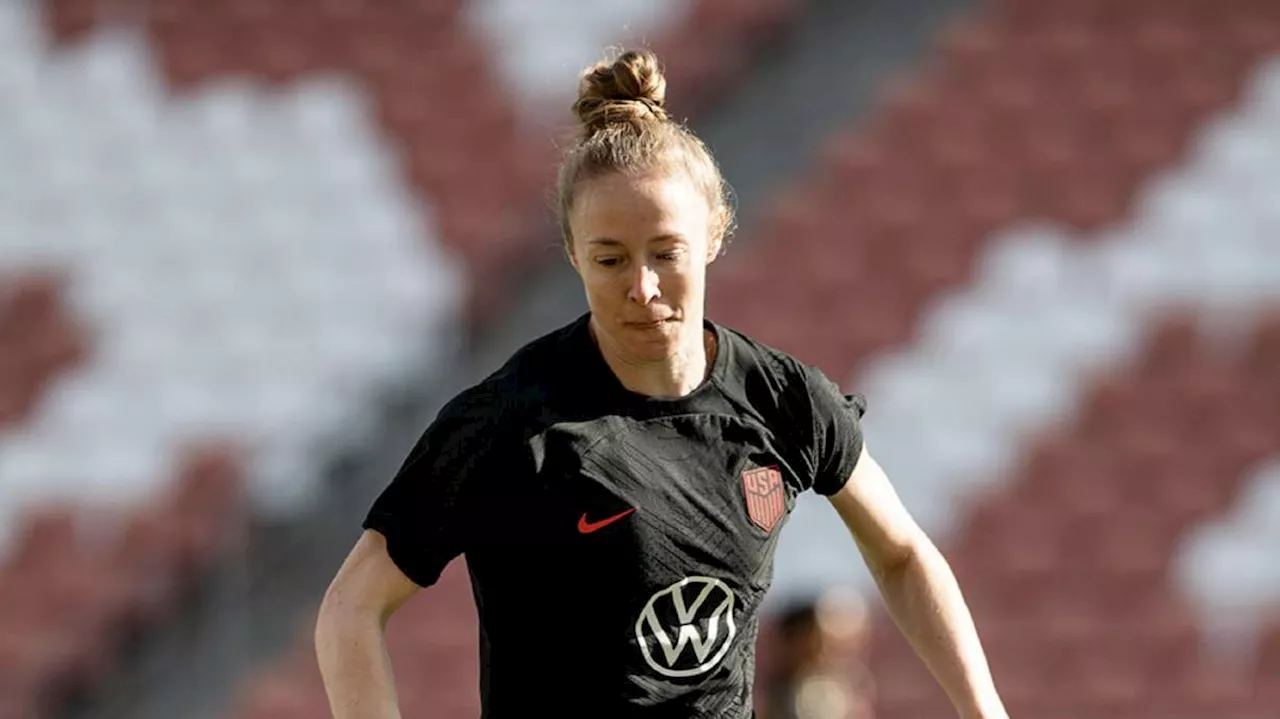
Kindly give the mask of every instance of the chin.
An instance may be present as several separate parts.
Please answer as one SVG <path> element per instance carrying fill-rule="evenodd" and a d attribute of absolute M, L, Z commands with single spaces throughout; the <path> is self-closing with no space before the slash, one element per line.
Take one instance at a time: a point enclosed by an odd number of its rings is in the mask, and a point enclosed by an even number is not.
<path fill-rule="evenodd" d="M 630 354 L 639 360 L 654 362 L 668 360 L 677 354 L 677 345 L 672 342 L 665 342 L 630 343 L 628 347 Z"/>

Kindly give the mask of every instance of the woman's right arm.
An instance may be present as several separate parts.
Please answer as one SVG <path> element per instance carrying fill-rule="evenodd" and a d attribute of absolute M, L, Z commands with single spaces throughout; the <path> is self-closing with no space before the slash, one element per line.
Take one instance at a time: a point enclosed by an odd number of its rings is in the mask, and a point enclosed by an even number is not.
<path fill-rule="evenodd" d="M 317 657 L 326 692 L 334 719 L 400 719 L 392 668 L 385 641 L 385 627 L 390 616 L 412 596 L 419 587 L 396 566 L 388 555 L 385 538 L 376 531 L 366 530 L 346 559 L 325 594 L 318 614 L 315 635 Z"/>

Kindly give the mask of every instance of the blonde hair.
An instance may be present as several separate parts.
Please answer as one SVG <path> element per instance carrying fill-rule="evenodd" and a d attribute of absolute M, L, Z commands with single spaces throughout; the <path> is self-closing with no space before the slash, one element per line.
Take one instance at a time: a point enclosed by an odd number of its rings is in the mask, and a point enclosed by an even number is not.
<path fill-rule="evenodd" d="M 710 230 L 712 240 L 724 239 L 730 231 L 733 221 L 729 188 L 705 144 L 683 124 L 671 118 L 665 108 L 666 83 L 656 56 L 649 50 L 624 52 L 612 61 L 600 62 L 585 70 L 580 80 L 578 98 L 572 108 L 579 121 L 577 140 L 563 155 L 556 184 L 558 221 L 566 250 L 572 254 L 573 237 L 568 220 L 577 188 L 585 181 L 614 172 L 638 174 L 659 170 L 666 172 L 683 172 L 706 197 L 714 223 Z"/>

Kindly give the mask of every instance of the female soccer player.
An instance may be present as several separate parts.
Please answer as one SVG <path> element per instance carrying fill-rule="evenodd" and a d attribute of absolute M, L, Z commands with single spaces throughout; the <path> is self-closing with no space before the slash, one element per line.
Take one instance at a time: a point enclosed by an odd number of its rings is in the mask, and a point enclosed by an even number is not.
<path fill-rule="evenodd" d="M 478 610 L 483 716 L 489 719 L 534 717 L 751 718 L 757 608 L 771 583 L 774 546 L 796 495 L 808 489 L 826 495 L 853 535 L 897 623 L 966 719 L 1006 719 L 977 636 L 949 566 L 907 513 L 861 439 L 862 397 L 845 395 L 818 370 L 703 317 L 706 273 L 732 224 L 725 183 L 704 144 L 663 110 L 665 83 L 652 53 L 629 52 L 585 71 L 574 110 L 581 122 L 581 139 L 565 154 L 558 180 L 559 220 L 569 261 L 581 276 L 589 309 L 580 319 L 521 348 L 501 369 L 446 404 L 368 513 L 363 534 L 326 592 L 316 627 L 316 653 L 336 719 L 391 719 L 399 716 L 384 635 L 385 622 L 418 588 L 432 585 L 450 560 L 465 554 Z"/>

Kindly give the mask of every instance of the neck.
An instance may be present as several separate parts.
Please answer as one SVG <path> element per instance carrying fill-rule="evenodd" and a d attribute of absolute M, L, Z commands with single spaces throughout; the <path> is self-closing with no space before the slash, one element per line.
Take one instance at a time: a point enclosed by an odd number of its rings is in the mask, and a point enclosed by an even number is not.
<path fill-rule="evenodd" d="M 606 333 L 598 331 L 593 317 L 590 325 L 591 331 L 607 364 L 625 388 L 636 393 L 658 398 L 675 398 L 688 395 L 701 385 L 707 375 L 717 350 L 713 333 L 703 328 L 701 321 L 689 324 L 695 329 L 684 332 L 677 350 L 672 356 L 659 360 L 644 360 L 630 356 L 611 343 Z"/>

